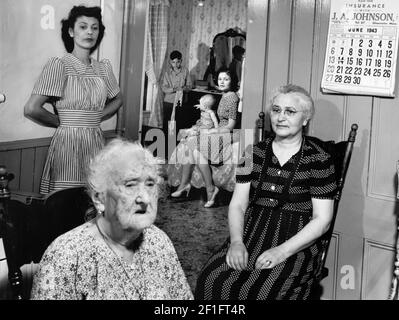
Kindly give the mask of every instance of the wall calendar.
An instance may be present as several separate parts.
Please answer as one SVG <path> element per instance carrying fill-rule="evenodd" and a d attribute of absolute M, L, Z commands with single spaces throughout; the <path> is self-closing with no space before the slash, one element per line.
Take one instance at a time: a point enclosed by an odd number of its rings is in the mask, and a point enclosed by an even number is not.
<path fill-rule="evenodd" d="M 321 85 L 322 91 L 326 93 L 340 93 L 381 96 L 394 97 L 395 78 L 398 42 L 399 24 L 399 1 L 395 0 L 331 0 L 331 5 L 328 36 L 323 75 Z"/>

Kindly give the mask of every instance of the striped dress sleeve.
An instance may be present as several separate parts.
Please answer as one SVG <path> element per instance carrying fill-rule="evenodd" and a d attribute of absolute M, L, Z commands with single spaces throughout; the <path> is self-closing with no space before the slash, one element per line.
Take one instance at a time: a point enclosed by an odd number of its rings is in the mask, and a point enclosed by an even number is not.
<path fill-rule="evenodd" d="M 312 198 L 325 199 L 334 199 L 336 192 L 337 187 L 336 182 L 335 168 L 332 156 L 326 153 L 322 156 L 316 157 L 311 170 L 310 185 L 310 193 Z"/>
<path fill-rule="evenodd" d="M 43 69 L 41 74 L 35 84 L 33 89 L 32 94 L 34 94 L 52 97 L 62 97 L 66 76 L 63 63 L 60 58 L 54 57 L 47 62 Z"/>
<path fill-rule="evenodd" d="M 104 80 L 106 84 L 107 88 L 107 99 L 111 99 L 117 95 L 120 91 L 120 89 L 112 68 L 110 61 L 108 59 L 104 59 L 100 62 L 104 64 L 105 72 L 105 76 Z"/>

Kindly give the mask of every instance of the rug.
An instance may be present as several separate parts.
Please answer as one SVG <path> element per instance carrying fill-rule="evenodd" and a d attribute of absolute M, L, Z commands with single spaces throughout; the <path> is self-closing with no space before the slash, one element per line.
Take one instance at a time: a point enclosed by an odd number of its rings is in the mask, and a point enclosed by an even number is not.
<path fill-rule="evenodd" d="M 159 202 L 158 215 L 155 224 L 168 234 L 174 245 L 181 264 L 191 288 L 194 294 L 197 279 L 203 266 L 215 251 L 221 246 L 228 236 L 228 222 L 227 220 L 228 206 L 223 204 L 213 208 L 203 208 L 205 201 L 199 197 L 195 198 L 178 200 L 164 199 Z"/>

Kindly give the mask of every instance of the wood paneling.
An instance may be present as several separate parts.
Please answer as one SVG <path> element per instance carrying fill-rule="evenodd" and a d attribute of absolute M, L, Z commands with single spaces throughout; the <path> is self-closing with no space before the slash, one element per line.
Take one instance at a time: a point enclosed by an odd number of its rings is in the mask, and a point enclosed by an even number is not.
<path fill-rule="evenodd" d="M 122 123 L 118 124 L 118 128 L 120 127 L 125 137 L 134 140 L 139 139 L 140 123 L 144 102 L 144 89 L 145 77 L 144 73 L 145 57 L 145 45 L 148 15 L 149 1 L 145 0 L 136 0 L 132 1 L 126 1 L 124 25 L 124 35 L 122 45 L 122 54 L 121 70 L 120 85 L 122 93 L 124 106 L 120 114 L 123 113 L 123 119 Z"/>
<path fill-rule="evenodd" d="M 268 1 L 262 0 L 248 0 L 248 14 L 247 37 L 245 59 L 243 94 L 243 103 L 242 128 L 252 129 L 256 127 L 255 123 L 258 118 L 258 114 L 262 111 L 264 106 L 263 95 L 263 89 L 262 87 L 265 82 L 265 75 L 267 71 L 267 67 L 266 63 L 267 59 L 267 45 L 268 5 Z"/>
<path fill-rule="evenodd" d="M 43 147 L 39 147 L 35 148 L 35 153 L 34 170 L 33 191 L 38 192 L 40 187 L 41 176 L 44 166 L 48 150 L 48 146 L 41 146 Z"/>
<path fill-rule="evenodd" d="M 342 300 L 359 300 L 361 296 L 362 285 L 363 245 L 363 238 L 342 233 L 340 230 L 335 232 L 340 232 L 340 238 L 338 255 L 337 266 L 337 271 L 335 280 L 336 292 L 335 299 Z M 347 213 L 340 209 L 338 214 L 343 214 Z"/>
<path fill-rule="evenodd" d="M 333 233 L 326 262 L 326 266 L 329 270 L 328 277 L 324 279 L 321 283 L 323 289 L 322 299 L 327 300 L 335 300 L 336 296 L 336 281 L 338 270 L 338 257 L 340 241 L 340 235 L 336 233 Z"/>
<path fill-rule="evenodd" d="M 292 35 L 290 59 L 290 69 L 288 77 L 288 83 L 294 83 L 303 87 L 310 91 L 311 87 L 312 67 L 313 58 L 312 60 L 314 44 L 314 26 L 315 16 L 314 18 L 315 10 L 315 1 L 294 1 L 294 8 L 292 14 Z"/>
<path fill-rule="evenodd" d="M 34 179 L 35 169 L 34 171 L 36 161 L 35 160 L 35 148 L 27 148 L 29 149 L 24 149 L 21 151 L 21 155 L 20 180 L 19 190 L 33 190 L 34 186 Z"/>
<path fill-rule="evenodd" d="M 270 8 L 268 33 L 268 39 L 267 58 L 271 63 L 267 63 L 267 71 L 266 75 L 264 107 L 268 105 L 271 94 L 274 89 L 288 82 L 289 72 L 290 68 L 289 64 L 290 60 L 290 55 L 292 28 L 292 12 L 291 12 L 293 1 L 270 0 Z"/>
<path fill-rule="evenodd" d="M 364 252 L 364 257 L 363 284 L 364 288 L 362 291 L 362 300 L 374 300 L 387 299 L 393 274 L 393 257 L 396 252 L 395 248 L 390 245 L 382 243 L 378 243 L 367 239 L 365 239 Z"/>
<path fill-rule="evenodd" d="M 47 154 L 47 147 L 35 147 L 35 140 L 31 140 L 31 146 L 27 147 L 24 142 L 20 149 L 4 150 L 0 151 L 0 164 L 5 165 L 9 173 L 13 173 L 15 177 L 9 184 L 9 188 L 12 190 L 39 192 L 39 186 L 41 174 L 43 167 L 45 158 Z"/>
<path fill-rule="evenodd" d="M 37 139 L 17 141 L 14 142 L 0 143 L 0 164 L 6 166 L 9 173 L 13 173 L 16 177 L 9 183 L 9 188 L 12 190 L 18 190 L 38 193 L 39 189 L 40 181 L 51 138 L 44 138 L 42 139 Z M 104 134 L 107 141 L 117 135 L 114 131 L 106 131 Z"/>
<path fill-rule="evenodd" d="M 9 183 L 9 187 L 13 189 L 18 189 L 19 187 L 20 176 L 21 154 L 21 150 L 12 150 L 8 151 L 2 152 L 0 154 L 0 163 L 1 163 L 7 166 L 7 168 L 8 172 L 13 173 L 14 173 L 15 176 L 13 180 Z"/>
<path fill-rule="evenodd" d="M 369 196 L 389 201 L 396 201 L 396 194 L 397 190 L 396 179 L 396 162 L 399 158 L 399 150 L 398 127 L 399 111 L 397 103 L 392 103 L 392 99 L 388 99 L 376 98 L 373 111 L 373 133 L 371 143 L 370 165 L 368 190 Z"/>

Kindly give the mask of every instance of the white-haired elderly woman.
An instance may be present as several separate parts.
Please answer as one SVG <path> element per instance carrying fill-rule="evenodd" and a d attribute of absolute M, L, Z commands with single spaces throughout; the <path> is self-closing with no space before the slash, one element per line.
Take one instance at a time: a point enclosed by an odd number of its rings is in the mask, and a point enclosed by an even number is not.
<path fill-rule="evenodd" d="M 313 100 L 307 91 L 301 87 L 290 84 L 279 88 L 272 98 L 269 113 L 273 132 L 263 141 L 254 146 L 243 166 L 237 169 L 236 184 L 228 212 L 230 237 L 218 251 L 210 258 L 198 278 L 195 295 L 195 299 L 269 299 L 273 300 L 286 299 L 308 299 L 315 279 L 315 273 L 321 261 L 322 245 L 319 239 L 328 230 L 333 212 L 333 200 L 336 188 L 335 171 L 332 156 L 324 149 L 322 140 L 304 135 L 304 130 L 314 114 Z"/>
<path fill-rule="evenodd" d="M 157 211 L 159 174 L 158 161 L 151 153 L 139 144 L 117 138 L 109 142 L 91 161 L 88 174 L 88 190 L 98 214 L 95 218 L 57 238 L 47 249 L 39 264 L 39 268 L 35 276 L 31 295 L 32 299 L 112 299 L 125 300 L 192 299 L 193 296 L 173 245 L 167 235 L 153 224 L 155 220 Z"/>

